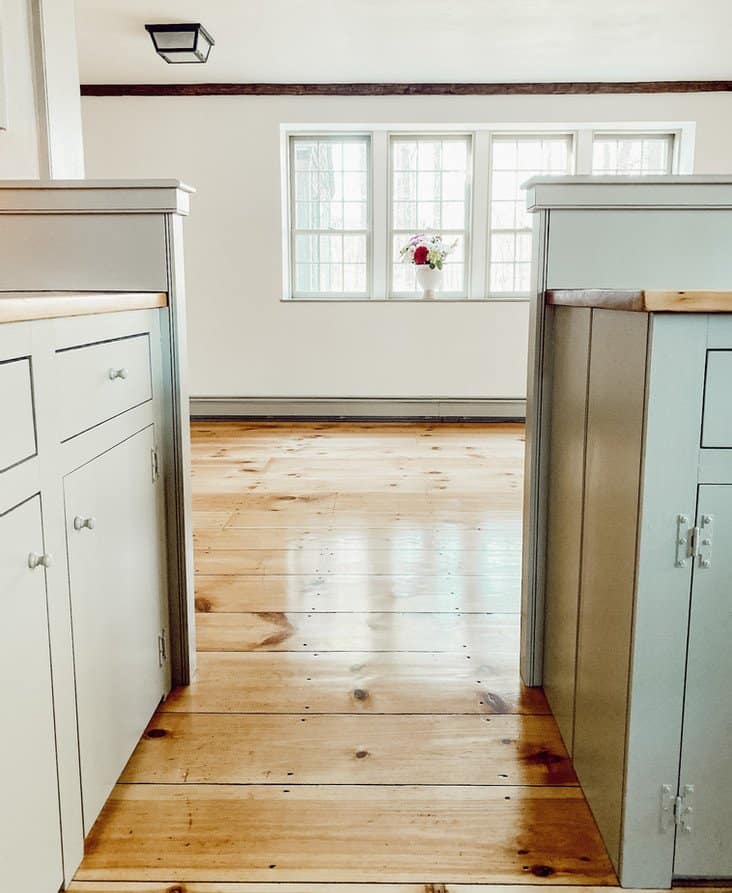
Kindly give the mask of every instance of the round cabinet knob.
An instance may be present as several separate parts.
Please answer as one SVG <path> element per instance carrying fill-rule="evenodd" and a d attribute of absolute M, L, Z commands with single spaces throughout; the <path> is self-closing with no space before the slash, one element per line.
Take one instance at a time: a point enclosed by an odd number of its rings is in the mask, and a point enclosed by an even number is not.
<path fill-rule="evenodd" d="M 41 566 L 48 569 L 52 564 L 52 556 L 49 554 L 39 554 L 31 551 L 28 556 L 28 566 L 31 570 Z"/>
<path fill-rule="evenodd" d="M 93 530 L 96 524 L 96 519 L 92 516 L 87 517 L 75 516 L 73 522 L 74 529 L 79 531 L 85 528 Z"/>
<path fill-rule="evenodd" d="M 121 379 L 123 380 L 128 378 L 129 373 L 127 368 L 123 367 L 118 369 L 109 369 L 109 380 Z"/>

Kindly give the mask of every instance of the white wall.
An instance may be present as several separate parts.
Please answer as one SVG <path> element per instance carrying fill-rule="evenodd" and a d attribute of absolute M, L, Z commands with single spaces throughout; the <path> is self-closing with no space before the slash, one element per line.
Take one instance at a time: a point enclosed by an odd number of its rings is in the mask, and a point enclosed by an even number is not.
<path fill-rule="evenodd" d="M 0 115 L 0 179 L 62 179 L 83 177 L 84 173 L 78 65 L 73 0 L 0 0 Z"/>
<path fill-rule="evenodd" d="M 682 95 L 477 97 L 191 97 L 85 98 L 82 102 L 87 170 L 89 177 L 178 177 L 198 188 L 185 229 L 192 395 L 198 396 L 239 396 L 516 398 L 525 394 L 528 305 L 524 303 L 281 302 L 280 123 L 473 123 L 619 121 L 697 121 L 696 172 L 732 174 L 732 96 L 725 94 Z"/>
<path fill-rule="evenodd" d="M 0 89 L 4 80 L 6 116 L 2 123 L 8 129 L 0 129 L 0 179 L 24 178 L 38 178 L 40 169 L 36 100 L 34 86 L 34 60 L 32 46 L 32 34 L 31 13 L 28 0 L 0 0 L 0 60 L 4 77 L 0 77 Z"/>

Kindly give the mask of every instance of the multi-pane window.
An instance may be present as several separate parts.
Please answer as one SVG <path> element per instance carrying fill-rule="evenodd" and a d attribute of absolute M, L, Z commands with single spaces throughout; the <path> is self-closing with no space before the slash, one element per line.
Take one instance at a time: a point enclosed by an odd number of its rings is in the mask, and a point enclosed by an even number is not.
<path fill-rule="evenodd" d="M 291 236 L 292 292 L 294 297 L 333 296 L 354 296 L 367 297 L 369 292 L 369 244 L 370 240 L 369 161 L 370 137 L 361 135 L 295 136 L 290 139 L 291 165 Z"/>
<path fill-rule="evenodd" d="M 691 159 L 690 125 L 646 124 L 646 130 L 617 124 L 596 125 L 493 129 L 487 126 L 412 131 L 398 126 L 376 125 L 355 129 L 283 132 L 283 158 L 288 174 L 284 192 L 288 237 L 285 245 L 284 286 L 288 298 L 419 299 L 424 293 L 417 283 L 415 266 L 400 259 L 400 250 L 414 234 L 439 234 L 446 245 L 456 245 L 445 261 L 438 298 L 525 299 L 531 291 L 534 216 L 526 212 L 525 182 L 535 175 L 665 175 L 690 169 Z"/>
<path fill-rule="evenodd" d="M 490 180 L 489 267 L 489 289 L 491 293 L 504 294 L 528 292 L 530 287 L 533 215 L 526 212 L 525 190 L 521 187 L 530 177 L 541 174 L 563 175 L 572 172 L 572 136 L 568 134 L 526 135 L 495 135 L 492 142 Z"/>
<path fill-rule="evenodd" d="M 604 133 L 593 135 L 593 166 L 592 173 L 596 175 L 666 175 L 672 172 L 674 134 L 647 134 L 641 135 Z"/>
<path fill-rule="evenodd" d="M 411 236 L 420 232 L 438 232 L 446 244 L 457 243 L 454 250 L 445 260 L 441 294 L 455 296 L 466 295 L 466 249 L 468 241 L 469 195 L 471 155 L 471 137 L 466 135 L 422 136 L 400 136 L 391 137 L 391 294 L 395 296 L 409 296 L 418 294 L 414 265 L 402 263 L 399 251 Z"/>

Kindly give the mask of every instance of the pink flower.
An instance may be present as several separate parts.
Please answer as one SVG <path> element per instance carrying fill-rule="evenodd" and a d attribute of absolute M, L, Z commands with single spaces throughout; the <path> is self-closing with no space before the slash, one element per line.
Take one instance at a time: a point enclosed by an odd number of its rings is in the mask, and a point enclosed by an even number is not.
<path fill-rule="evenodd" d="M 415 247 L 414 256 L 414 263 L 417 265 L 425 265 L 427 262 L 429 251 L 427 247 L 423 245 Z"/>

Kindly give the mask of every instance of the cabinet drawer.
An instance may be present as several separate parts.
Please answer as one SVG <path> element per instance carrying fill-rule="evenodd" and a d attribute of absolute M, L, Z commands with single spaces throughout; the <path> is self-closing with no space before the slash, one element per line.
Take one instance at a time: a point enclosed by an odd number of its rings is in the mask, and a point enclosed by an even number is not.
<path fill-rule="evenodd" d="M 732 350 L 720 350 L 716 349 L 707 351 L 707 359 L 704 398 L 702 441 L 702 448 L 732 448 L 732 398 L 730 394 L 730 383 L 732 379 Z"/>
<path fill-rule="evenodd" d="M 2 418 L 2 436 L 0 436 L 0 472 L 5 470 L 35 455 L 37 450 L 30 357 L 25 357 L 0 363 L 0 418 Z"/>
<path fill-rule="evenodd" d="M 144 334 L 63 350 L 56 353 L 61 390 L 60 427 L 62 441 L 70 438 L 151 399 L 152 391 L 149 334 Z"/>

